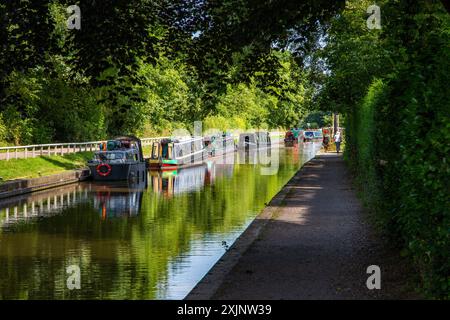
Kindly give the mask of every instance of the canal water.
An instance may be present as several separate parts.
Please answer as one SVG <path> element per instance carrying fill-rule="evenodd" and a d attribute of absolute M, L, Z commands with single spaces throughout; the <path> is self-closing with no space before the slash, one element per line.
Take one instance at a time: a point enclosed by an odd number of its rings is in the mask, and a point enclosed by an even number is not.
<path fill-rule="evenodd" d="M 0 299 L 183 299 L 233 243 L 271 199 L 305 162 L 314 156 L 321 144 L 305 143 L 294 148 L 274 147 L 266 152 L 263 158 L 258 150 L 247 154 L 235 153 L 199 166 L 166 173 L 150 172 L 147 179 L 132 184 L 122 183 L 101 184 L 88 182 L 69 185 L 5 200 L 0 203 Z M 280 160 L 273 175 L 264 170 L 276 163 L 275 158 Z M 78 267 L 80 272 L 79 290 L 76 274 Z M 267 163 L 267 152 L 271 155 L 271 163 Z"/>

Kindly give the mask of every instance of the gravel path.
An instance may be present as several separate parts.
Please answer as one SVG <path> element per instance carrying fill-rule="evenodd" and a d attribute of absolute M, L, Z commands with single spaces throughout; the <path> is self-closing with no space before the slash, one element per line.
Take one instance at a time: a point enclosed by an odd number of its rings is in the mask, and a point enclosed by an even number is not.
<path fill-rule="evenodd" d="M 239 257 L 211 298 L 216 299 L 412 299 L 419 298 L 410 288 L 411 271 L 406 269 L 406 263 L 399 258 L 398 252 L 388 248 L 385 242 L 373 233 L 349 180 L 349 176 L 341 156 L 334 154 L 322 154 L 306 164 L 288 184 L 286 195 L 278 211 L 264 226 L 258 236 Z M 368 290 L 366 284 L 369 275 L 365 271 L 369 265 L 378 265 L 381 269 L 381 290 Z"/>

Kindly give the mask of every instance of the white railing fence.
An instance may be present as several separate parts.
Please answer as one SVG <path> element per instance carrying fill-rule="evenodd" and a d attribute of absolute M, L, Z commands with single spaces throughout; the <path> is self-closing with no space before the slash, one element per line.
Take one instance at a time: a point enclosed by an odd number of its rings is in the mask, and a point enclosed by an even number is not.
<path fill-rule="evenodd" d="M 24 158 L 34 158 L 40 156 L 50 156 L 81 152 L 92 151 L 98 150 L 99 143 L 100 144 L 107 141 L 95 141 L 87 142 L 67 143 L 41 144 L 21 146 L 0 147 L 0 160 L 6 160 Z M 153 138 L 143 138 L 141 141 L 143 146 L 150 145 L 154 141 L 166 138 L 164 137 L 157 137 Z"/>
<path fill-rule="evenodd" d="M 33 158 L 41 156 L 50 156 L 81 152 L 92 151 L 98 150 L 99 143 L 100 144 L 107 141 L 105 139 L 101 141 L 82 142 L 72 143 L 37 144 L 33 145 L 20 146 L 0 147 L 0 160 L 6 160 L 24 158 Z M 141 138 L 142 147 L 143 146 L 151 145 L 153 141 L 158 141 L 165 138 L 170 138 L 168 137 L 154 137 L 152 138 Z M 272 137 L 278 137 L 285 133 L 279 132 L 270 132 Z"/>

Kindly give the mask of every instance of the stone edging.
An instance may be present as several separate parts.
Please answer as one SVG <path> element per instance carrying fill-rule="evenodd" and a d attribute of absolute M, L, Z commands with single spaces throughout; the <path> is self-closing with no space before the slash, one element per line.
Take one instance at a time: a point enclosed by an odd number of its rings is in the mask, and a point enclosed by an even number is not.
<path fill-rule="evenodd" d="M 24 194 L 42 190 L 54 187 L 72 183 L 85 180 L 89 177 L 90 174 L 89 169 L 79 169 L 81 170 L 76 170 L 64 172 L 57 174 L 31 179 L 21 179 L 10 181 L 0 185 L 0 199 L 11 197 Z"/>

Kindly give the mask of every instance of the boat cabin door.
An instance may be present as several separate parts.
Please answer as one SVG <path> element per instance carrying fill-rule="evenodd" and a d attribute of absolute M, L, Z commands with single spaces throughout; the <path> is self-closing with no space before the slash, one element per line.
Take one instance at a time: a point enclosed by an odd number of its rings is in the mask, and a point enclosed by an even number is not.
<path fill-rule="evenodd" d="M 162 159 L 172 159 L 173 149 L 173 143 L 171 142 L 167 142 L 163 141 L 165 142 L 161 142 L 161 146 L 160 155 Z"/>
<path fill-rule="evenodd" d="M 158 142 L 153 142 L 152 146 L 151 157 L 153 159 L 159 159 L 161 155 L 160 152 L 160 143 Z"/>

